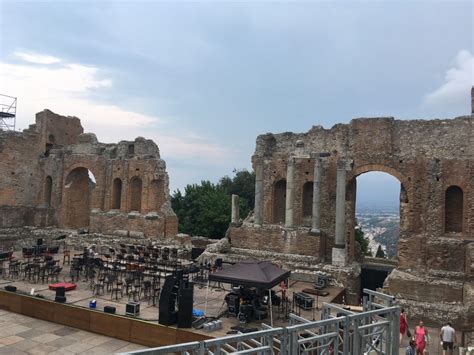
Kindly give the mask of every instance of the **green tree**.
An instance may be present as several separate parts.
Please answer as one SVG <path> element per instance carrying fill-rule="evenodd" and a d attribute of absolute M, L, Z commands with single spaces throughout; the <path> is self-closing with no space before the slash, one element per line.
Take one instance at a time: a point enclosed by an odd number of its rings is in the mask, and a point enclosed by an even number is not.
<path fill-rule="evenodd" d="M 184 190 L 184 194 L 179 190 L 175 191 L 171 197 L 171 201 L 173 209 L 177 215 L 179 222 L 178 228 L 180 232 L 192 235 L 198 235 L 217 239 L 224 237 L 226 231 L 229 225 L 231 217 L 231 195 L 235 194 L 239 195 L 240 214 L 244 219 L 253 207 L 254 203 L 255 175 L 245 170 L 238 171 L 234 170 L 235 176 L 231 178 L 227 176 L 221 178 L 218 184 L 214 184 L 208 181 L 203 181 L 199 184 L 187 185 Z"/>
<path fill-rule="evenodd" d="M 232 179 L 228 176 L 224 176 L 224 177 L 220 179 L 219 184 L 230 197 L 232 194 L 236 194 L 239 196 L 239 200 L 240 214 L 241 218 L 246 218 L 250 211 L 254 208 L 255 198 L 255 176 L 254 172 L 250 172 L 246 170 L 234 170 L 235 175 Z"/>
<path fill-rule="evenodd" d="M 385 258 L 385 254 L 381 247 L 380 243 L 379 245 L 375 256 L 377 258 Z"/>
<path fill-rule="evenodd" d="M 201 184 L 186 185 L 184 196 L 179 190 L 175 191 L 171 199 L 173 209 L 177 215 L 179 222 L 178 228 L 180 232 L 192 235 L 199 235 L 217 239 L 223 237 L 230 222 L 231 208 L 231 200 L 229 195 L 219 186 L 207 181 L 202 181 Z"/>
<path fill-rule="evenodd" d="M 363 232 L 361 228 L 357 225 L 355 229 L 355 240 L 360 246 L 362 253 L 367 256 L 371 256 L 371 254 L 369 248 L 369 242 L 367 238 L 365 237 Z"/>

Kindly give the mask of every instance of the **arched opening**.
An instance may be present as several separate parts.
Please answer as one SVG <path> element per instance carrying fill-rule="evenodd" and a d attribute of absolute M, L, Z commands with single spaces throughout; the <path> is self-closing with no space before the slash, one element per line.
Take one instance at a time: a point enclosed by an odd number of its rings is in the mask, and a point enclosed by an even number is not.
<path fill-rule="evenodd" d="M 312 213 L 313 190 L 313 182 L 306 182 L 303 186 L 302 207 L 303 205 L 303 218 L 311 217 Z"/>
<path fill-rule="evenodd" d="M 121 207 L 121 201 L 122 185 L 122 181 L 120 178 L 116 178 L 113 180 L 112 193 L 112 201 L 111 208 L 119 210 Z"/>
<path fill-rule="evenodd" d="M 457 186 L 451 186 L 446 190 L 445 197 L 445 232 L 448 233 L 453 232 L 457 233 L 461 233 L 463 229 L 463 192 L 461 188 Z"/>
<path fill-rule="evenodd" d="M 400 231 L 400 215 L 408 202 L 408 196 L 405 188 L 398 177 L 383 171 L 363 171 L 353 179 L 349 185 L 347 199 L 354 213 L 354 217 L 350 233 L 354 233 L 354 248 L 359 249 L 367 257 L 390 259 L 396 260 L 398 242 Z M 380 268 L 379 264 L 366 258 L 362 268 L 361 281 L 361 289 L 368 288 L 373 290 L 383 287 L 383 284 L 391 269 Z"/>
<path fill-rule="evenodd" d="M 129 211 L 136 211 L 141 212 L 142 190 L 142 182 L 141 178 L 137 177 L 134 177 L 130 182 L 130 206 Z"/>
<path fill-rule="evenodd" d="M 407 203 L 407 194 L 403 186 L 398 179 L 387 173 L 374 171 L 363 174 L 357 177 L 356 182 L 355 205 L 355 215 L 357 223 L 364 235 L 369 241 L 367 253 L 374 257 L 396 258 L 397 253 L 397 246 L 400 229 L 400 207 L 402 202 Z"/>
<path fill-rule="evenodd" d="M 96 180 L 91 171 L 83 167 L 78 167 L 71 171 L 66 178 L 63 209 L 65 209 L 64 213 L 65 219 L 65 226 L 71 228 L 80 228 L 89 227 L 92 192 L 96 185 Z"/>
<path fill-rule="evenodd" d="M 286 180 L 282 179 L 274 183 L 273 192 L 273 223 L 285 223 L 285 217 L 286 195 Z"/>
<path fill-rule="evenodd" d="M 47 176 L 45 180 L 44 186 L 43 197 L 43 202 L 46 207 L 50 207 L 51 206 L 52 188 L 52 178 L 49 176 Z"/>
<path fill-rule="evenodd" d="M 165 198 L 164 197 L 164 185 L 163 180 L 160 180 L 156 179 L 151 181 L 149 189 L 148 202 L 148 209 L 152 211 L 158 211 L 161 207 L 164 202 Z"/>

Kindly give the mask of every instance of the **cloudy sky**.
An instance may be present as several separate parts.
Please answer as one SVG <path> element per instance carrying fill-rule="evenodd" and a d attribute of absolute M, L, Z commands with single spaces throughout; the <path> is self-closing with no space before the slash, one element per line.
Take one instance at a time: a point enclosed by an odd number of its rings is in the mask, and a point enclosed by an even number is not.
<path fill-rule="evenodd" d="M 156 141 L 167 164 L 172 190 L 206 179 L 217 181 L 222 175 L 232 175 L 233 169 L 250 168 L 250 159 L 257 135 L 268 132 L 307 131 L 313 125 L 322 125 L 328 128 L 338 122 L 346 123 L 355 117 L 388 115 L 403 119 L 452 117 L 470 113 L 469 91 L 473 81 L 474 52 L 473 48 L 474 12 L 472 1 L 367 1 L 253 2 L 69 1 L 29 2 L 0 0 L 0 93 L 18 97 L 18 128 L 23 129 L 34 121 L 34 113 L 48 107 L 59 114 L 80 116 L 86 131 L 95 132 L 101 141 L 111 142 L 143 136 Z M 384 201 L 397 195 L 397 188 L 387 189 L 389 182 L 399 187 L 396 181 L 378 174 L 368 174 L 359 178 L 359 193 L 364 196 L 373 190 L 367 200 Z"/>

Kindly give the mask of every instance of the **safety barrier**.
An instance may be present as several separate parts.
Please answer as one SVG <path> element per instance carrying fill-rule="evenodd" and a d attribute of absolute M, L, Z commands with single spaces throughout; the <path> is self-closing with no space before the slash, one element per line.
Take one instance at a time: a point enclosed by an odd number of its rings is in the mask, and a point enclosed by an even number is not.
<path fill-rule="evenodd" d="M 318 355 L 352 354 L 357 355 L 377 354 L 382 355 L 399 355 L 399 326 L 400 308 L 396 306 L 394 297 L 370 290 L 364 289 L 363 312 L 357 313 L 334 304 L 324 303 L 322 311 L 322 321 L 310 321 L 293 314 L 290 315 L 290 325 L 286 327 L 273 328 L 262 323 L 263 330 L 250 333 L 232 335 L 220 338 L 135 351 L 126 354 L 155 355 L 169 354 L 196 355 L 251 354 L 265 355 L 270 354 L 293 355 L 299 354 Z"/>

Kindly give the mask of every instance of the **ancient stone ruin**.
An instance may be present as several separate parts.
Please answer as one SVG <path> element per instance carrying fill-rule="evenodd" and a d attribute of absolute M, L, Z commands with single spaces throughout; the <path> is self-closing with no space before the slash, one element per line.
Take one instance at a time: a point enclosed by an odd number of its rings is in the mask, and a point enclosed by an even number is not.
<path fill-rule="evenodd" d="M 365 262 L 358 251 L 354 237 L 357 176 L 372 171 L 381 171 L 392 175 L 400 181 L 400 232 L 397 263 L 385 282 L 384 289 L 397 297 L 413 318 L 440 322 L 450 320 L 463 328 L 474 323 L 474 87 L 471 93 L 472 106 L 471 115 L 448 119 L 422 120 L 396 120 L 391 117 L 353 119 L 349 124 L 337 124 L 329 130 L 316 125 L 306 133 L 266 134 L 259 136 L 252 160 L 256 175 L 255 210 L 241 222 L 237 211 L 238 197 L 233 195 L 232 220 L 225 239 L 209 246 L 202 258 L 221 257 L 231 262 L 248 258 L 271 259 L 292 270 L 292 277 L 314 282 L 316 272 L 323 271 L 333 276 L 333 282 L 345 287 L 347 303 L 359 304 L 361 293 L 361 269 Z M 22 132 L 0 131 L 0 229 L 27 226 L 82 230 L 120 238 L 139 238 L 144 242 L 153 239 L 171 240 L 180 244 L 208 246 L 209 240 L 195 240 L 177 235 L 177 219 L 171 207 L 165 162 L 160 157 L 158 147 L 151 141 L 143 138 L 111 144 L 99 143 L 94 134 L 85 134 L 78 118 L 61 116 L 46 110 L 37 114 L 36 123 Z"/>
<path fill-rule="evenodd" d="M 256 175 L 256 198 L 254 214 L 239 225 L 232 224 L 228 234 L 232 247 L 237 249 L 239 254 L 256 250 L 272 252 L 285 263 L 285 255 L 292 255 L 293 268 L 302 268 L 315 270 L 324 268 L 340 278 L 347 288 L 348 302 L 357 303 L 360 298 L 360 266 L 354 242 L 356 182 L 357 176 L 370 171 L 383 171 L 400 180 L 400 236 L 398 244 L 398 265 L 385 282 L 386 290 L 400 298 L 407 308 L 412 305 L 411 314 L 441 320 L 447 317 L 459 324 L 474 324 L 474 88 L 472 92 L 473 108 L 471 115 L 449 119 L 421 120 L 399 120 L 389 117 L 353 119 L 349 124 L 338 124 L 329 129 L 314 125 L 307 133 L 266 134 L 259 136 L 252 160 Z"/>
<path fill-rule="evenodd" d="M 65 229 L 78 229 L 98 233 L 157 238 L 177 235 L 177 218 L 171 208 L 168 185 L 169 181 L 165 163 L 160 157 L 159 150 L 154 142 L 140 137 L 132 141 L 122 141 L 117 144 L 109 144 L 99 143 L 95 135 L 90 133 L 84 133 L 79 118 L 60 116 L 48 110 L 44 110 L 36 115 L 36 122 L 21 133 L 12 131 L 0 131 L 0 174 L 0 227 L 5 228 L 29 226 L 43 227 L 56 226 Z"/>

